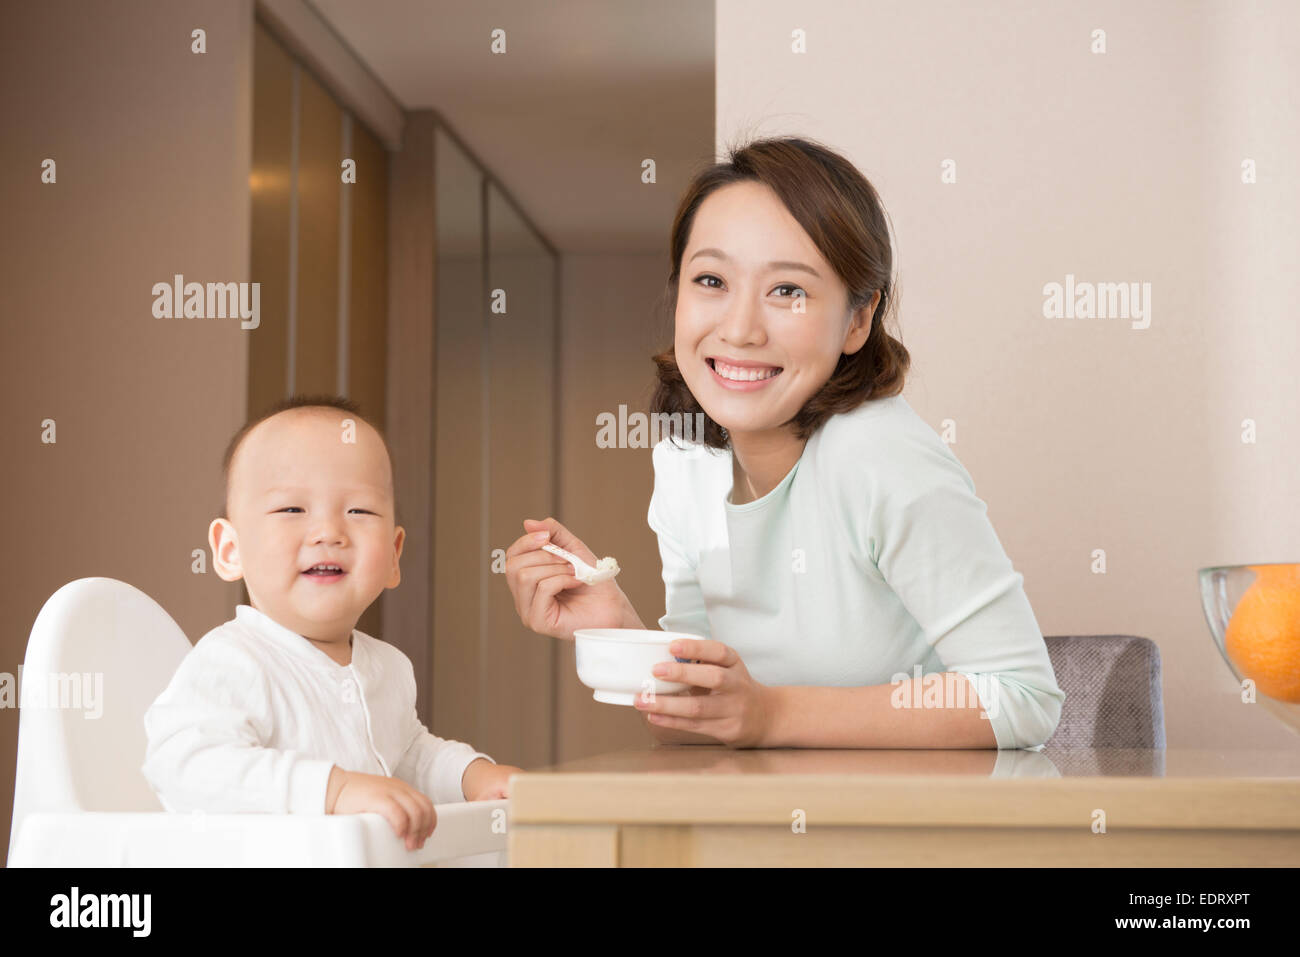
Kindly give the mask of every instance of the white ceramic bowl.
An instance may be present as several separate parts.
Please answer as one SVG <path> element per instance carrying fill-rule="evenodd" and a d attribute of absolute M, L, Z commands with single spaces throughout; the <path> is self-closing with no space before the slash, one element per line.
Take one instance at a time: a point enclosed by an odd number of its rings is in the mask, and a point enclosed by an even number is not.
<path fill-rule="evenodd" d="M 651 682 L 650 690 L 657 694 L 670 694 L 688 690 L 688 684 L 660 679 L 653 675 L 652 668 L 657 663 L 679 660 L 669 652 L 669 645 L 674 639 L 685 638 L 698 639 L 699 636 L 658 630 L 613 628 L 609 629 L 578 629 L 574 631 L 577 672 L 582 683 L 593 690 L 593 698 L 602 702 L 632 706 L 638 694 L 647 689 L 646 682 Z"/>

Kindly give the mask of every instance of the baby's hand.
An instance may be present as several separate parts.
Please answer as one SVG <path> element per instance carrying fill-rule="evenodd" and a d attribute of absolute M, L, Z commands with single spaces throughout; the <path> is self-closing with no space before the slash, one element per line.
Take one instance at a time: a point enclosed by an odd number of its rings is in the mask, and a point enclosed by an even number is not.
<path fill-rule="evenodd" d="M 494 764 L 479 757 L 468 766 L 462 780 L 462 789 L 467 801 L 493 800 L 508 797 L 508 780 L 511 774 L 522 773 L 523 769 L 516 766 Z"/>
<path fill-rule="evenodd" d="M 436 827 L 436 813 L 432 801 L 425 795 L 401 780 L 384 776 L 344 771 L 336 766 L 331 772 L 327 795 L 334 797 L 332 802 L 327 798 L 327 813 L 343 814 L 375 812 L 380 814 L 388 821 L 399 838 L 405 838 L 406 848 L 412 850 L 422 847 Z"/>

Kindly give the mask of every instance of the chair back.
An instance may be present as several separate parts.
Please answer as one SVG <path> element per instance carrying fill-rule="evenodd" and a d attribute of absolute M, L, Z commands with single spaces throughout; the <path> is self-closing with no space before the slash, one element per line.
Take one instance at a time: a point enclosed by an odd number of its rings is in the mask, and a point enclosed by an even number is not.
<path fill-rule="evenodd" d="M 1085 635 L 1044 637 L 1058 685 L 1066 694 L 1057 728 L 1046 744 L 1047 748 L 1105 748 L 1164 749 L 1166 745 L 1161 686 L 1161 661 L 1158 646 L 1148 638 L 1128 635 Z"/>
<path fill-rule="evenodd" d="M 156 602 L 130 584 L 96 576 L 69 582 L 53 594 L 41 609 L 31 630 L 20 678 L 18 748 L 10 848 L 14 848 L 24 815 L 39 811 L 161 811 L 162 806 L 140 770 L 147 747 L 143 715 L 170 680 L 192 645 L 177 624 Z"/>

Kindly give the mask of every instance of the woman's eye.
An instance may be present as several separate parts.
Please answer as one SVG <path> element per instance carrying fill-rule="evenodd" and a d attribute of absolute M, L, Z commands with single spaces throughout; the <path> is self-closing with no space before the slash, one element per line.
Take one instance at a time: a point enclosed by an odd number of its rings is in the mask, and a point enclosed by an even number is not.
<path fill-rule="evenodd" d="M 694 282 L 701 285 L 705 288 L 716 289 L 721 288 L 722 282 L 718 277 L 708 274 L 697 277 Z M 775 287 L 774 291 L 783 289 L 787 289 L 791 290 L 791 294 L 787 296 L 782 296 L 779 298 L 794 298 L 793 292 L 797 290 L 806 294 L 801 287 L 791 283 L 785 283 Z M 718 283 L 718 285 L 709 284 L 708 280 L 712 280 Z"/>

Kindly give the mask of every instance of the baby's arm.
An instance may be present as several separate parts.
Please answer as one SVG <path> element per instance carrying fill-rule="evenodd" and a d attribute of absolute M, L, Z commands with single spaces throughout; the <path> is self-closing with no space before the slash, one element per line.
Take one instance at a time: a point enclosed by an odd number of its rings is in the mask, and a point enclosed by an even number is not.
<path fill-rule="evenodd" d="M 392 693 L 403 695 L 403 705 L 407 715 L 403 736 L 404 748 L 393 774 L 430 797 L 435 804 L 464 802 L 469 799 L 463 784 L 467 768 L 479 758 L 496 764 L 491 757 L 476 750 L 467 743 L 438 737 L 430 732 L 420 720 L 415 708 L 416 690 L 413 668 L 408 658 L 403 655 L 401 686 Z"/>
<path fill-rule="evenodd" d="M 402 757 L 394 772 L 394 776 L 409 783 L 431 797 L 435 804 L 463 802 L 470 799 L 464 787 L 465 772 L 476 760 L 483 759 L 493 764 L 497 763 L 489 756 L 476 751 L 468 743 L 436 737 L 420 722 L 412 709 L 411 718 L 418 731 L 413 731 Z"/>
<path fill-rule="evenodd" d="M 332 761 L 308 758 L 297 752 L 264 747 L 263 742 L 270 739 L 272 716 L 268 679 L 254 660 L 229 642 L 201 641 L 182 662 L 170 683 L 144 716 L 148 742 L 142 772 L 168 811 L 183 811 L 324 814 Z"/>

